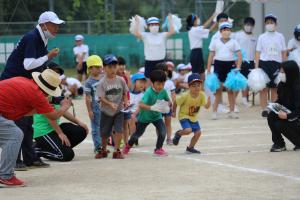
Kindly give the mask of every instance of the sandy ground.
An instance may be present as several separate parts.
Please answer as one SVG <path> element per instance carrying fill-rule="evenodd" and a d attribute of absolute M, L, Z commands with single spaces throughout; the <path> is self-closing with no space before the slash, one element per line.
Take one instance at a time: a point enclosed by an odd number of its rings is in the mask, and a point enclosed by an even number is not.
<path fill-rule="evenodd" d="M 18 177 L 27 181 L 27 187 L 21 188 L 0 188 L 0 200 L 52 200 L 56 199 L 67 200 L 88 200 L 101 199 L 106 200 L 122 199 L 139 200 L 143 199 L 148 200 L 164 199 L 181 200 L 189 199 L 240 200 L 266 199 L 275 200 L 300 200 L 300 152 L 292 151 L 293 145 L 287 141 L 288 151 L 280 153 L 270 153 L 271 137 L 266 120 L 260 117 L 258 106 L 247 108 L 240 106 L 240 119 L 227 119 L 226 115 L 222 114 L 219 120 L 215 121 L 210 120 L 211 112 L 202 109 L 200 119 L 203 134 L 196 148 L 201 149 L 202 155 L 191 155 L 185 154 L 185 149 L 192 135 L 182 138 L 178 146 L 165 146 L 170 156 L 162 158 L 154 156 L 153 151 L 156 141 L 156 137 L 153 126 L 149 126 L 144 135 L 140 140 L 140 145 L 134 149 L 124 160 L 112 160 L 110 154 L 108 159 L 98 160 L 94 159 L 91 135 L 81 144 L 75 148 L 76 156 L 72 162 L 64 163 L 47 161 L 52 165 L 47 169 L 34 169 L 24 172 L 17 172 Z M 77 114 L 84 122 L 89 123 L 83 100 L 75 100 Z M 180 126 L 177 120 L 173 119 L 173 131 L 178 130 Z"/>

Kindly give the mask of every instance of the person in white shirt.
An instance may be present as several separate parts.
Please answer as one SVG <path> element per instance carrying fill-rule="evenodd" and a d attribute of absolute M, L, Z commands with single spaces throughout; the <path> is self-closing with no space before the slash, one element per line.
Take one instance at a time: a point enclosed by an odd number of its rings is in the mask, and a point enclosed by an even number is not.
<path fill-rule="evenodd" d="M 147 24 L 150 31 L 151 32 L 143 32 L 141 33 L 138 28 L 140 26 L 139 24 L 139 20 L 138 16 L 135 16 L 136 24 L 134 35 L 139 39 L 141 39 L 144 43 L 145 66 L 145 75 L 148 79 L 151 72 L 155 66 L 157 64 L 163 62 L 166 56 L 166 44 L 167 38 L 171 37 L 171 36 L 175 33 L 171 14 L 170 15 L 169 13 L 168 18 L 170 24 L 170 28 L 169 32 L 159 32 L 159 27 L 160 23 L 158 18 L 154 17 L 151 17 L 147 19 Z"/>
<path fill-rule="evenodd" d="M 251 69 L 254 69 L 254 62 L 257 39 L 257 38 L 253 33 L 253 29 L 255 25 L 255 21 L 254 18 L 250 17 L 246 17 L 244 20 L 244 25 L 242 30 L 237 32 L 233 34 L 233 38 L 240 44 L 243 59 L 241 67 L 241 73 L 247 78 L 249 73 Z M 252 105 L 248 103 L 248 96 L 249 92 L 246 88 L 242 93 L 242 102 L 245 106 L 249 107 Z"/>
<path fill-rule="evenodd" d="M 190 47 L 191 51 L 190 56 L 190 61 L 192 68 L 192 73 L 199 73 L 203 81 L 205 78 L 205 73 L 203 55 L 202 51 L 203 43 L 203 39 L 207 39 L 209 35 L 209 33 L 212 29 L 214 26 L 213 24 L 210 28 L 210 29 L 207 28 L 211 23 L 216 15 L 214 14 L 203 24 L 203 26 L 200 26 L 200 18 L 194 14 L 190 14 L 186 19 L 187 25 L 186 29 L 188 30 L 188 34 Z"/>
<path fill-rule="evenodd" d="M 73 52 L 76 58 L 77 80 L 78 79 L 81 83 L 81 81 L 85 81 L 87 76 L 87 68 L 86 61 L 89 56 L 89 49 L 88 45 L 84 44 L 84 37 L 81 35 L 76 35 L 75 37 L 75 41 L 76 45 L 73 49 Z"/>
<path fill-rule="evenodd" d="M 300 24 L 298 25 L 297 26 L 294 31 L 294 38 L 290 39 L 287 46 L 287 51 L 290 52 L 291 52 L 296 49 L 300 49 Z"/>
<path fill-rule="evenodd" d="M 233 69 L 240 69 L 242 60 L 242 54 L 241 56 L 240 46 L 237 41 L 230 37 L 232 26 L 229 22 L 222 22 L 219 27 L 221 35 L 221 39 L 216 39 L 212 41 L 209 47 L 210 51 L 207 64 L 207 72 L 211 74 L 211 66 L 214 59 L 214 71 L 218 78 L 221 83 L 221 87 L 217 90 L 215 96 L 216 98 L 213 104 L 213 112 L 212 119 L 217 119 L 217 111 L 218 105 L 220 101 L 223 88 L 223 84 L 225 81 L 228 73 Z M 234 92 L 230 90 L 227 90 L 228 96 L 228 100 L 230 107 L 230 111 L 227 117 L 237 119 L 238 117 L 237 113 L 234 113 L 235 99 Z M 238 58 L 236 62 L 235 55 L 237 53 Z"/>
<path fill-rule="evenodd" d="M 219 25 L 224 22 L 228 22 L 229 20 L 229 16 L 225 13 L 221 13 L 217 15 L 217 25 L 221 26 Z M 213 41 L 215 39 L 219 39 L 221 38 L 221 34 L 219 29 L 212 37 L 211 41 Z M 215 28 L 215 26 L 211 27 L 214 28 Z"/>
<path fill-rule="evenodd" d="M 61 78 L 62 80 L 61 84 L 64 86 L 64 90 L 66 95 L 70 95 L 74 98 L 75 98 L 79 95 L 83 95 L 83 88 L 81 83 L 78 79 L 71 77 L 65 77 L 64 74 Z"/>
<path fill-rule="evenodd" d="M 283 34 L 277 32 L 276 29 L 277 21 L 277 17 L 271 14 L 267 14 L 265 18 L 265 26 L 266 32 L 260 35 L 258 39 L 256 50 L 255 61 L 255 67 L 258 68 L 258 67 L 265 71 L 271 81 L 268 83 L 267 88 L 263 89 L 260 93 L 260 104 L 262 109 L 262 113 L 261 113 L 263 117 L 267 117 L 269 112 L 267 108 L 268 92 L 271 91 L 271 102 L 275 102 L 277 98 L 277 86 L 274 81 L 277 76 L 279 72 L 281 62 L 287 60 L 286 49 L 285 39 Z"/>

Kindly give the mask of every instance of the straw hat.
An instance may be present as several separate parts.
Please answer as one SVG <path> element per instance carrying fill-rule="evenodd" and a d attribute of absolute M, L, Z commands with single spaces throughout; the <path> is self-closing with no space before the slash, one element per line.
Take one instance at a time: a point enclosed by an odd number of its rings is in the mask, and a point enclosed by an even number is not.
<path fill-rule="evenodd" d="M 37 72 L 33 72 L 32 75 L 33 79 L 40 88 L 45 92 L 51 96 L 58 97 L 56 96 L 61 96 L 61 90 L 59 86 L 61 82 L 59 74 L 58 74 L 54 71 L 50 69 L 47 69 L 42 72 L 43 73 Z"/>

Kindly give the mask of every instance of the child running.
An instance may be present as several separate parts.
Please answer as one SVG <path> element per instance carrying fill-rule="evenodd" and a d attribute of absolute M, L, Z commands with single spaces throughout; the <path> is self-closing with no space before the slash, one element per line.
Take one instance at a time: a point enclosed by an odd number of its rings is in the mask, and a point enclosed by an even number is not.
<path fill-rule="evenodd" d="M 88 112 L 89 117 L 91 122 L 92 136 L 93 141 L 94 145 L 94 152 L 97 153 L 101 146 L 100 127 L 100 106 L 98 102 L 98 97 L 96 94 L 96 89 L 99 83 L 100 79 L 104 76 L 102 60 L 99 56 L 95 55 L 93 55 L 88 57 L 86 62 L 87 64 L 87 75 L 89 75 L 88 79 L 86 80 L 84 89 L 86 94 L 85 99 L 86 105 Z"/>
<path fill-rule="evenodd" d="M 107 55 L 104 59 L 104 65 L 106 74 L 101 80 L 97 88 L 97 91 L 101 104 L 100 108 L 101 110 L 100 131 L 102 139 L 102 147 L 99 151 L 95 156 L 96 159 L 106 158 L 108 154 L 107 148 L 107 140 L 111 135 L 111 134 L 114 129 L 114 137 L 115 149 L 113 155 L 113 159 L 124 159 L 124 157 L 119 149 L 121 140 L 123 135 L 123 131 L 124 113 L 120 111 L 124 108 L 128 106 L 128 102 L 127 97 L 128 88 L 123 78 L 116 75 L 117 70 L 117 66 L 118 60 L 114 55 Z"/>
<path fill-rule="evenodd" d="M 173 139 L 173 144 L 177 146 L 182 135 L 188 135 L 192 132 L 194 132 L 194 135 L 191 140 L 189 145 L 186 149 L 186 153 L 195 153 L 200 154 L 200 151 L 194 148 L 199 139 L 201 135 L 201 129 L 198 120 L 198 116 L 201 106 L 204 106 L 207 110 L 211 104 L 209 96 L 207 102 L 205 95 L 203 91 L 201 91 L 202 87 L 202 82 L 200 75 L 197 73 L 192 73 L 188 78 L 189 90 L 178 97 L 177 96 L 176 100 L 173 105 L 173 117 L 176 118 L 176 110 L 178 105 L 180 107 L 179 112 L 179 116 L 178 116 L 180 123 L 182 127 L 182 130 L 177 131 Z"/>
<path fill-rule="evenodd" d="M 166 127 L 162 119 L 162 112 L 167 113 L 170 111 L 169 107 L 160 102 L 163 100 L 167 101 L 171 104 L 170 100 L 166 91 L 164 88 L 164 85 L 166 81 L 166 75 L 164 71 L 160 70 L 153 70 L 150 74 L 150 81 L 152 82 L 152 86 L 147 89 L 139 105 L 140 109 L 136 130 L 136 132 L 131 136 L 129 141 L 123 150 L 123 154 L 128 154 L 131 148 L 136 141 L 142 136 L 145 131 L 146 127 L 151 123 L 155 126 L 157 130 L 157 134 L 158 138 L 157 137 L 156 147 L 153 154 L 160 156 L 167 156 L 167 152 L 162 148 L 165 138 L 166 134 Z"/>

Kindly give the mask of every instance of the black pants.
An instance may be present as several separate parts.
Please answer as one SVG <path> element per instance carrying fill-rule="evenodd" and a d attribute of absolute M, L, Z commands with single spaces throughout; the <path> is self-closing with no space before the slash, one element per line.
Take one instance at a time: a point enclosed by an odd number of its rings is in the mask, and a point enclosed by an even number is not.
<path fill-rule="evenodd" d="M 156 149 L 158 149 L 162 148 L 164 140 L 165 140 L 166 132 L 166 127 L 162 119 L 160 119 L 151 123 L 156 127 L 157 139 L 156 145 Z M 127 143 L 131 146 L 133 146 L 134 143 L 138 141 L 139 137 L 141 137 L 145 131 L 145 130 L 150 123 L 145 123 L 137 122 L 136 129 L 135 133 L 131 136 L 129 142 Z"/>
<path fill-rule="evenodd" d="M 190 62 L 192 66 L 192 72 L 195 73 L 204 73 L 205 71 L 204 66 L 204 62 L 203 57 L 202 48 L 195 48 L 197 49 L 192 49 L 191 51 L 190 58 Z"/>
<path fill-rule="evenodd" d="M 22 131 L 24 135 L 24 137 L 21 146 L 17 161 L 17 163 L 21 163 L 22 162 L 21 158 L 21 154 L 22 152 L 23 160 L 24 164 L 28 166 L 32 165 L 33 162 L 38 160 L 39 158 L 36 154 L 34 149 L 33 146 L 33 127 L 32 129 L 33 121 L 33 117 L 31 116 L 25 116 L 27 117 L 23 117 L 20 119 L 15 121 L 15 123 Z"/>
<path fill-rule="evenodd" d="M 268 116 L 268 124 L 270 129 L 272 133 L 272 139 L 273 143 L 280 146 L 284 146 L 285 144 L 282 134 L 296 146 L 300 146 L 300 123 L 298 120 L 294 121 L 291 122 L 287 120 L 283 120 L 278 117 L 278 115 L 273 112 L 269 112 L 271 113 Z"/>
<path fill-rule="evenodd" d="M 75 156 L 74 152 L 72 148 L 76 146 L 80 143 L 86 138 L 87 134 L 85 130 L 85 129 L 80 126 L 70 123 L 61 123 L 60 127 L 69 140 L 71 145 L 70 147 L 63 145 L 61 139 L 60 139 L 55 131 L 53 131 L 46 135 L 36 138 L 34 139 L 36 140 L 37 154 L 42 157 L 46 158 L 50 160 L 61 161 L 71 161 L 74 157 Z"/>

